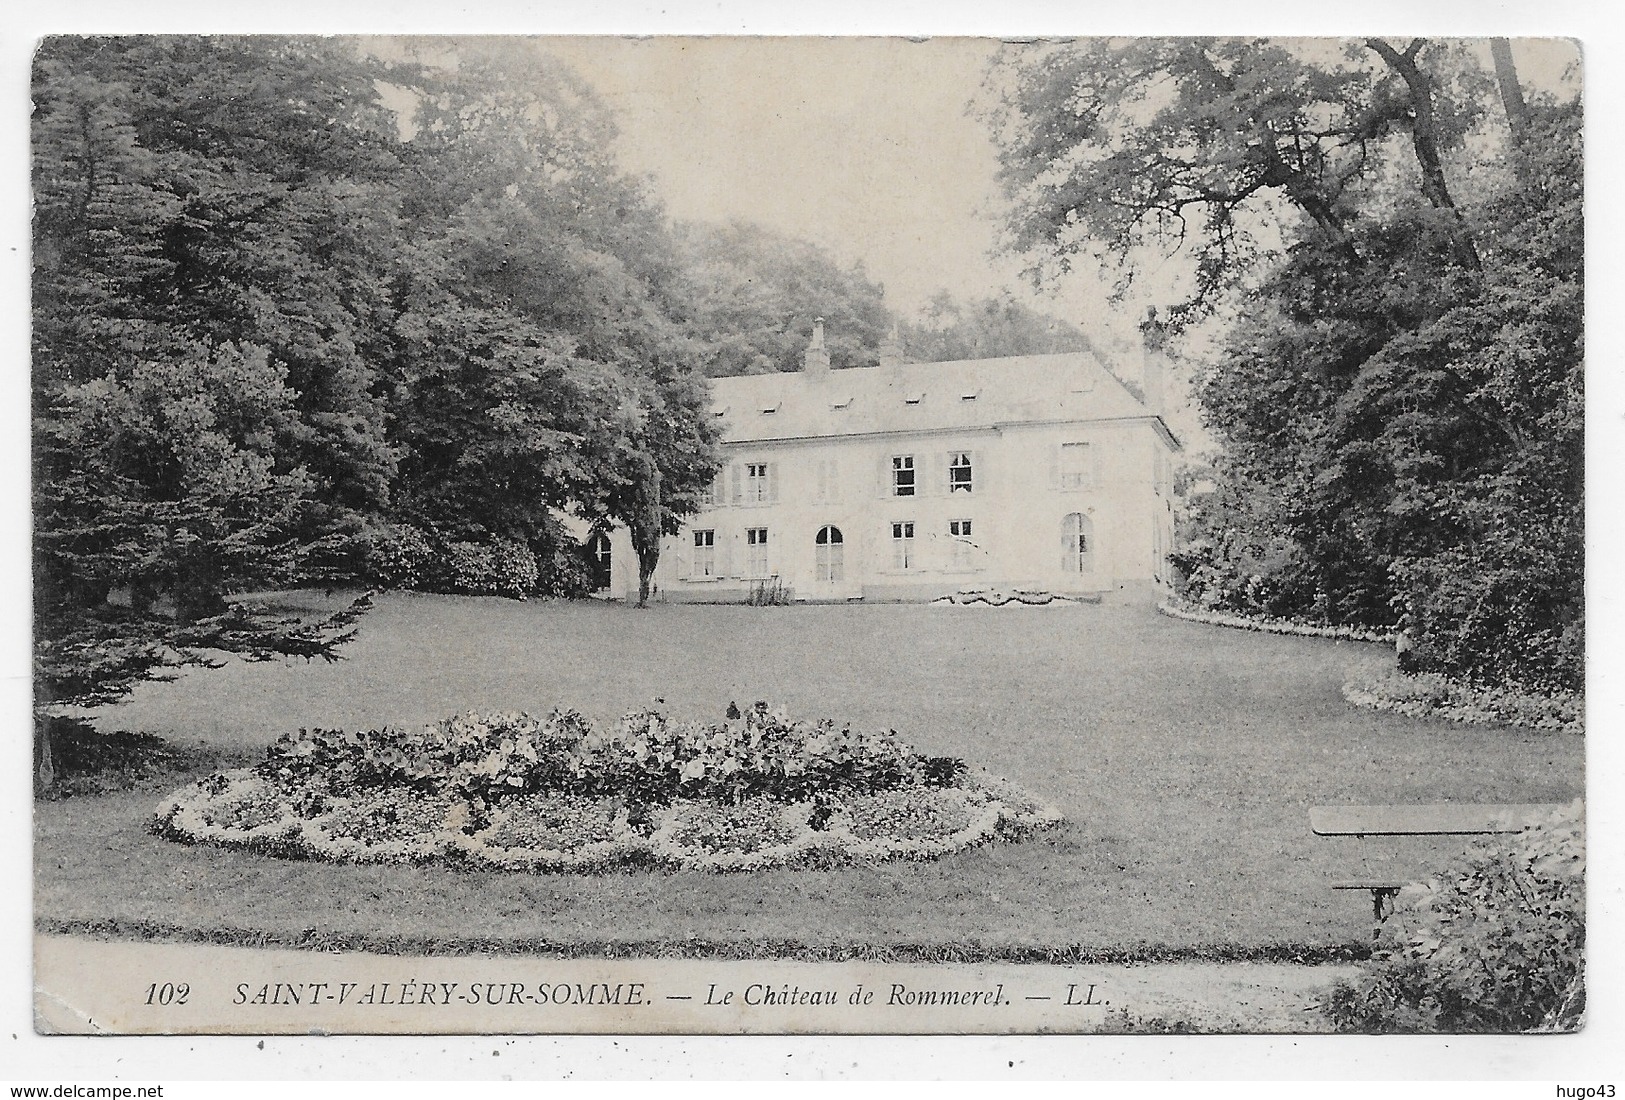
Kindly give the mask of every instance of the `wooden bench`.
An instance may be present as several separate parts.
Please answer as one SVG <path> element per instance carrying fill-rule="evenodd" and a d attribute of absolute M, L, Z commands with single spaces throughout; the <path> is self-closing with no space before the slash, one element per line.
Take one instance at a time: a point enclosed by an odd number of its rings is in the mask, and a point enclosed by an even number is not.
<path fill-rule="evenodd" d="M 1449 804 L 1386 806 L 1323 806 L 1310 809 L 1312 831 L 1319 836 L 1468 836 L 1518 832 L 1566 807 L 1560 804 Z M 1400 890 L 1416 881 L 1370 875 L 1331 884 L 1333 889 L 1370 891 L 1373 903 L 1374 935 L 1392 910 L 1393 900 Z"/>

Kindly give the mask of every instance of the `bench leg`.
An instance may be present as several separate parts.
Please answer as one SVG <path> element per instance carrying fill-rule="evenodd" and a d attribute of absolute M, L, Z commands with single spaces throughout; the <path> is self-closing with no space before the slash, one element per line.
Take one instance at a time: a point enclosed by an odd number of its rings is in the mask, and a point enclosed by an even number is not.
<path fill-rule="evenodd" d="M 1373 887 L 1371 891 L 1373 902 L 1373 915 L 1374 921 L 1373 938 L 1379 938 L 1381 926 L 1394 910 L 1394 900 L 1397 896 L 1398 889 L 1393 887 Z"/>

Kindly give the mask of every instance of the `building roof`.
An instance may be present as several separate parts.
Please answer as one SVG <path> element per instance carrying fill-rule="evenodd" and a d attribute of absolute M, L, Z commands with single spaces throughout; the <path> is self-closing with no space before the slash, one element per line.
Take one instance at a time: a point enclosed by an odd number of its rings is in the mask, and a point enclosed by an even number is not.
<path fill-rule="evenodd" d="M 1171 446 L 1179 447 L 1160 418 L 1134 396 L 1091 352 L 1072 353 L 713 378 L 712 414 L 724 421 L 724 444 L 925 431 L 970 430 L 1010 425 L 1135 419 L 1152 421 Z"/>

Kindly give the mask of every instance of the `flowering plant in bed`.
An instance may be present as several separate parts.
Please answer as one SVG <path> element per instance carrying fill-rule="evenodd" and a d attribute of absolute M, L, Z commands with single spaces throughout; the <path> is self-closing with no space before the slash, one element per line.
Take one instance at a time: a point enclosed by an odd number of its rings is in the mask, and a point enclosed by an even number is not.
<path fill-rule="evenodd" d="M 958 758 L 921 756 L 890 731 L 870 733 L 826 720 L 793 719 L 783 710 L 762 703 L 717 723 L 678 721 L 654 711 L 631 712 L 609 729 L 598 729 L 576 712 L 556 710 L 542 719 L 522 714 L 462 715 L 415 730 L 307 730 L 281 739 L 258 766 L 210 776 L 170 795 L 158 808 L 154 829 L 173 840 L 251 849 L 281 856 L 348 862 L 446 861 L 465 866 L 532 871 L 596 871 L 630 863 L 715 871 L 898 858 L 932 858 L 998 837 L 1014 839 L 1062 820 L 1056 809 L 994 777 L 973 775 Z"/>

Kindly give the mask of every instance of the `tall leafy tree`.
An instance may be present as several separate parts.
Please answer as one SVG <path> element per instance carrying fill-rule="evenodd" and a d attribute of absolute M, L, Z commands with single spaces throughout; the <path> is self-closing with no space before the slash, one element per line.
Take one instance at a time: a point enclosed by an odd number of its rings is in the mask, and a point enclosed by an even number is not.
<path fill-rule="evenodd" d="M 999 78 L 1005 96 L 992 114 L 1003 144 L 1015 240 L 1041 268 L 1098 252 L 1132 277 L 1150 254 L 1185 248 L 1192 263 L 1176 325 L 1215 311 L 1227 329 L 1198 384 L 1205 415 L 1222 448 L 1216 471 L 1220 491 L 1200 507 L 1208 525 L 1186 556 L 1194 596 L 1254 610 L 1358 623 L 1398 623 L 1416 639 L 1416 663 L 1468 678 L 1577 686 L 1581 635 L 1581 185 L 1577 107 L 1522 93 L 1507 63 L 1498 71 L 1507 127 L 1493 114 L 1494 81 L 1459 44 L 1366 39 L 1335 53 L 1305 43 L 1250 40 L 1146 40 L 1086 43 L 1021 59 Z"/>
<path fill-rule="evenodd" d="M 692 336 L 692 291 L 663 213 L 639 181 L 620 172 L 608 152 L 615 131 L 606 110 L 568 70 L 525 46 L 510 44 L 462 50 L 456 69 L 426 73 L 420 80 L 415 142 L 429 168 L 412 178 L 407 204 L 418 247 L 401 323 L 404 347 L 394 423 L 403 454 L 398 512 L 407 518 L 466 536 L 501 534 L 541 546 L 558 539 L 557 518 L 565 510 L 602 525 L 622 521 L 633 533 L 644 581 L 642 600 L 659 555 L 659 535 L 673 533 L 715 474 L 714 430 L 702 413 L 701 342 Z"/>
<path fill-rule="evenodd" d="M 689 222 L 678 227 L 677 239 L 687 285 L 685 322 L 699 344 L 697 351 L 709 376 L 724 376 L 799 370 L 814 318 L 824 317 L 832 367 L 838 369 L 875 364 L 879 345 L 893 322 L 880 286 L 869 279 L 860 266 L 844 267 L 823 248 L 748 223 L 736 222 L 721 226 Z"/>
<path fill-rule="evenodd" d="M 1410 134 L 1424 191 L 1433 203 L 1455 215 L 1440 160 L 1478 116 L 1483 83 L 1452 49 L 1416 40 L 1400 50 L 1379 39 L 1347 44 L 1341 56 L 1300 40 L 1139 38 L 1014 51 L 994 74 L 985 115 L 1000 145 L 1002 182 L 1014 200 L 1010 229 L 1012 247 L 1031 256 L 1035 272 L 1054 271 L 1082 258 L 1110 263 L 1127 286 L 1147 256 L 1187 250 L 1190 272 L 1175 322 L 1211 308 L 1250 266 L 1301 240 L 1317 240 L 1345 248 L 1351 224 L 1373 199 L 1372 189 L 1396 134 Z"/>
<path fill-rule="evenodd" d="M 1027 307 L 1008 294 L 961 303 L 946 291 L 940 291 L 929 301 L 916 320 L 900 323 L 899 334 L 906 357 L 917 362 L 951 361 L 1081 351 L 1091 348 L 1089 338 L 1080 328 Z"/>
<path fill-rule="evenodd" d="M 681 313 L 683 290 L 663 212 L 610 159 L 607 115 L 566 70 L 470 49 L 457 67 L 378 62 L 342 41 L 278 38 L 52 39 L 36 57 L 34 407 L 37 659 L 40 709 L 113 703 L 142 680 L 167 678 L 178 665 L 216 664 L 219 655 L 335 657 L 365 602 L 320 622 L 292 622 L 245 601 L 242 592 L 354 577 L 372 526 L 403 518 L 458 539 L 560 540 L 559 514 L 670 524 L 712 477 L 711 429 L 700 427 L 703 389 Z M 381 97 L 386 86 L 417 101 L 416 125 L 406 127 Z"/>
<path fill-rule="evenodd" d="M 35 237 L 33 359 L 38 700 L 41 706 L 104 704 L 178 663 L 212 663 L 216 652 L 333 657 L 359 607 L 319 623 L 291 623 L 234 595 L 329 573 L 361 519 L 386 497 L 394 459 L 385 439 L 372 347 L 387 307 L 386 283 L 395 222 L 387 179 L 396 168 L 391 117 L 375 100 L 370 67 L 339 45 L 302 39 L 58 38 L 40 47 L 34 69 Z"/>

